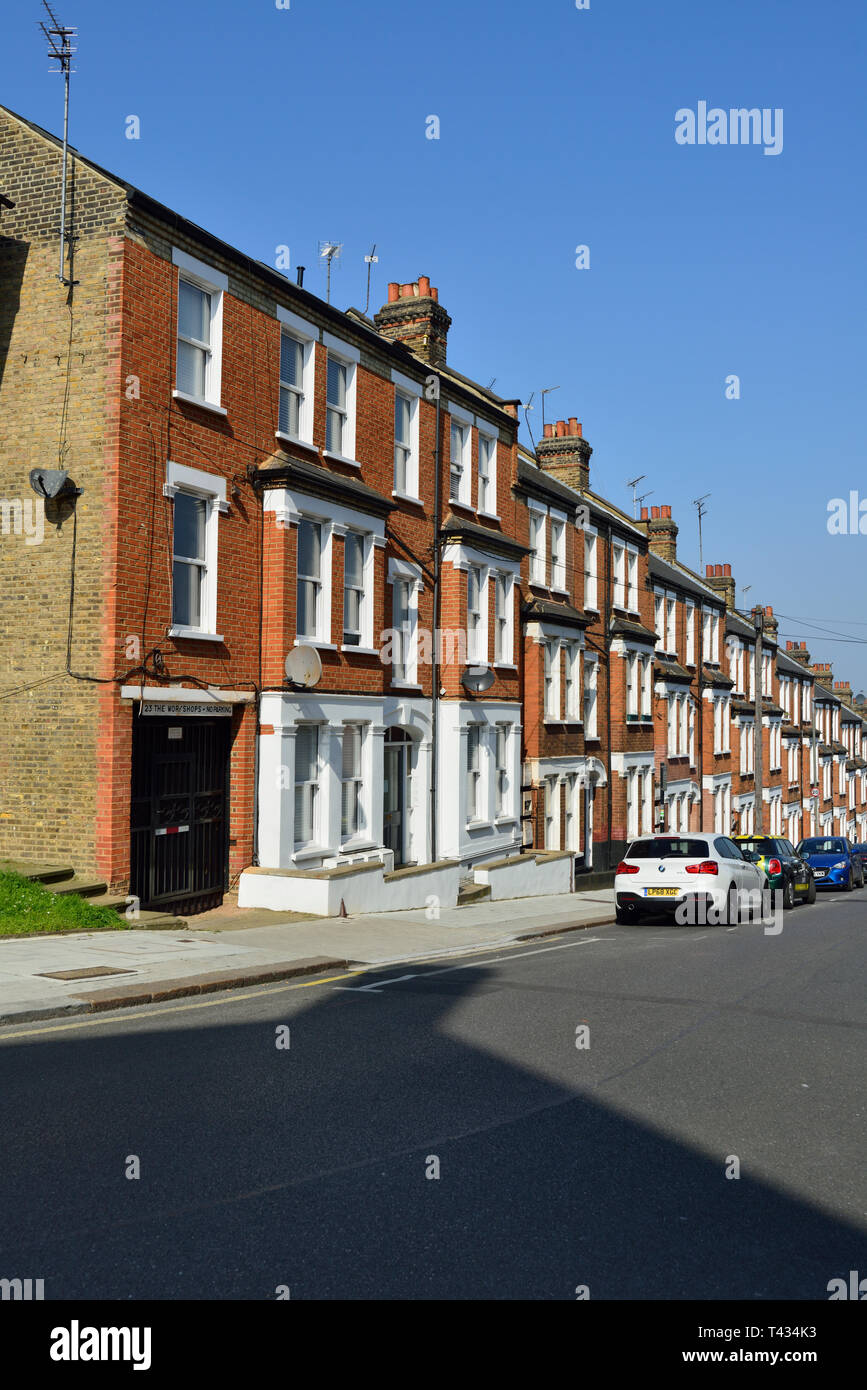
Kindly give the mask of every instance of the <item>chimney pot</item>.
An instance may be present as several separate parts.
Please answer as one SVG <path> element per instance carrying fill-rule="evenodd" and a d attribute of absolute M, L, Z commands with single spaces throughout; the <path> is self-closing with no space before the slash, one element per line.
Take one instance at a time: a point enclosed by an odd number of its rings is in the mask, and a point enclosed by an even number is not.
<path fill-rule="evenodd" d="M 420 296 L 426 297 L 430 297 L 430 279 L 426 276 L 420 276 L 418 282 L 418 292 Z"/>
<path fill-rule="evenodd" d="M 706 577 L 713 577 L 715 572 L 714 565 L 707 563 L 706 566 Z"/>
<path fill-rule="evenodd" d="M 551 423 L 546 423 L 544 427 L 543 433 L 545 438 L 550 438 L 554 436 L 554 425 Z"/>
<path fill-rule="evenodd" d="M 660 519 L 660 510 L 659 506 L 652 506 L 651 511 L 651 517 L 654 519 Z"/>
<path fill-rule="evenodd" d="M 723 567 L 723 575 L 726 577 L 731 577 L 731 564 L 725 564 Z"/>
<path fill-rule="evenodd" d="M 567 428 L 564 420 L 558 420 L 556 423 L 556 433 L 558 437 L 565 437 L 567 433 Z"/>
<path fill-rule="evenodd" d="M 578 424 L 577 417 L 570 417 L 568 422 L 570 435 L 576 435 L 578 432 Z"/>
<path fill-rule="evenodd" d="M 641 520 L 649 520 L 649 512 L 647 506 L 642 506 L 641 511 Z"/>
<path fill-rule="evenodd" d="M 432 287 L 431 292 L 431 297 L 438 303 L 438 288 Z"/>
<path fill-rule="evenodd" d="M 410 297 L 413 293 L 413 285 L 410 283 L 402 283 L 400 289 L 401 297 Z"/>
<path fill-rule="evenodd" d="M 392 303 L 398 300 L 400 293 L 400 287 L 398 282 L 390 282 L 388 285 L 388 302 Z"/>

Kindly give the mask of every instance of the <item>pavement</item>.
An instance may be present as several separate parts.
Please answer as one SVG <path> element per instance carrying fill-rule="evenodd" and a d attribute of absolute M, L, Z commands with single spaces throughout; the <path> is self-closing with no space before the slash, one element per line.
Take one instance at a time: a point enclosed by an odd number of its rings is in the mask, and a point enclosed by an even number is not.
<path fill-rule="evenodd" d="M 438 918 L 429 920 L 424 909 L 342 918 L 299 919 L 298 914 L 229 910 L 221 915 L 205 914 L 206 925 L 157 932 L 133 929 L 0 939 L 0 1025 L 114 1009 L 356 967 L 360 969 L 465 952 L 610 923 L 614 921 L 613 888 L 591 892 L 481 903 L 439 911 Z"/>

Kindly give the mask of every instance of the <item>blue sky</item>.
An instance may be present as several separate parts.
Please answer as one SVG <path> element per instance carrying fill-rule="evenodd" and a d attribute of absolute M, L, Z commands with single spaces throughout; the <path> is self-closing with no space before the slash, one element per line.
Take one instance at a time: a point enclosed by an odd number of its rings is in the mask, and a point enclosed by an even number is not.
<path fill-rule="evenodd" d="M 370 311 L 385 300 L 387 282 L 429 274 L 453 320 L 448 355 L 454 366 L 507 396 L 536 399 L 530 426 L 540 434 L 539 391 L 553 385 L 546 417 L 577 415 L 592 446 L 593 487 L 629 509 L 625 480 L 644 473 L 648 504 L 670 504 L 680 526 L 679 553 L 687 564 L 699 564 L 694 498 L 709 491 L 703 559 L 732 565 L 739 589 L 781 614 L 780 638 L 799 638 L 858 688 L 867 688 L 867 535 L 829 536 L 827 502 L 856 490 L 867 503 L 862 422 L 865 305 L 863 176 L 865 7 L 851 0 L 593 0 L 585 11 L 569 0 L 414 3 L 410 0 L 293 0 L 286 11 L 269 0 L 112 4 L 105 0 L 56 0 L 58 17 L 80 28 L 70 138 L 85 154 L 254 256 L 273 264 L 276 246 L 287 243 L 311 290 L 325 295 L 317 242 L 333 237 L 345 246 L 333 283 L 333 303 L 365 307 L 365 253 L 377 243 Z M 0 101 L 57 133 L 62 113 L 62 79 L 48 75 L 37 0 L 18 1 L 4 19 Z M 783 151 L 768 157 L 760 146 L 676 144 L 675 111 L 707 106 L 783 108 Z M 125 139 L 125 119 L 140 117 L 141 139 Z M 575 269 L 577 245 L 590 246 L 590 268 Z M 740 377 L 740 400 L 725 399 L 728 375 Z M 424 138 L 429 115 L 440 117 L 440 139 Z"/>

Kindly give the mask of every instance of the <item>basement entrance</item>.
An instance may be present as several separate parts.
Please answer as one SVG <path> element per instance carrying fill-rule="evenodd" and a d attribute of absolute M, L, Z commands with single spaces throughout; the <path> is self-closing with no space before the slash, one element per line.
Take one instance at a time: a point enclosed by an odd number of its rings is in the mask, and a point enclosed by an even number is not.
<path fill-rule="evenodd" d="M 219 906 L 228 885 L 228 813 L 227 798 L 230 719 L 228 714 L 187 717 L 135 715 L 133 729 L 130 893 L 138 898 L 142 908 L 193 914 Z"/>

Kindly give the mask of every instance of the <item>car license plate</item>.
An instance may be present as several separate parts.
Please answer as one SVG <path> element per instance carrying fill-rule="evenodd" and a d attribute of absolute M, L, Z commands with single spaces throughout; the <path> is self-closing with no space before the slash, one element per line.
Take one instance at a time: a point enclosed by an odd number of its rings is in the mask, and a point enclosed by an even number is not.
<path fill-rule="evenodd" d="M 795 888 L 797 892 L 804 892 L 808 891 L 809 885 L 806 883 L 796 883 Z"/>
<path fill-rule="evenodd" d="M 817 869 L 813 872 L 815 877 L 822 877 L 826 876 L 827 871 L 824 869 Z"/>
<path fill-rule="evenodd" d="M 645 893 L 646 897 L 673 897 L 678 896 L 678 888 L 666 887 L 664 888 L 649 888 L 645 889 Z"/>

